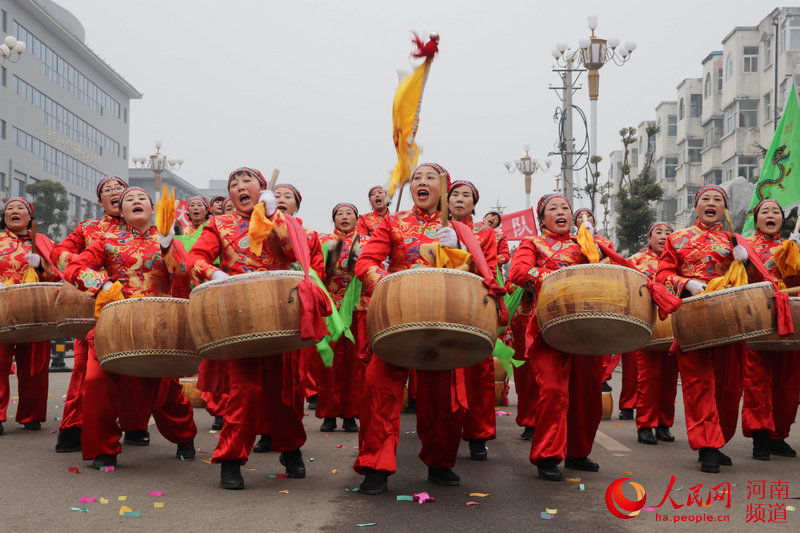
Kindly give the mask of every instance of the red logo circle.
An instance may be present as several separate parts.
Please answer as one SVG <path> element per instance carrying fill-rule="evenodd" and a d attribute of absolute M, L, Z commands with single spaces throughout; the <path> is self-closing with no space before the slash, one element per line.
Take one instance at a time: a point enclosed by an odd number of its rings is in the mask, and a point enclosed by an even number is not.
<path fill-rule="evenodd" d="M 646 503 L 646 493 L 644 488 L 639 483 L 628 481 L 631 478 L 620 478 L 611 483 L 607 489 L 605 495 L 605 499 L 608 510 L 615 516 L 622 519 L 629 519 L 637 516 Z M 622 493 L 622 486 L 626 481 L 636 490 L 636 500 L 630 500 Z"/>

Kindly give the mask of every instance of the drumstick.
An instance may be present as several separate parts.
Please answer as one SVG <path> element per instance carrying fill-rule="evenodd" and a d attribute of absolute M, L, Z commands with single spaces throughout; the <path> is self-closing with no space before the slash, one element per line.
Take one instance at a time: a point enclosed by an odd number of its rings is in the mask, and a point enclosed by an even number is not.
<path fill-rule="evenodd" d="M 798 214 L 796 223 L 794 227 L 793 233 L 798 233 L 796 232 L 800 231 L 800 211 L 798 211 Z"/>
<path fill-rule="evenodd" d="M 447 175 L 444 173 L 439 174 L 440 194 L 440 218 L 442 227 L 448 227 L 449 223 L 448 220 L 449 216 L 448 209 L 447 186 Z"/>
<path fill-rule="evenodd" d="M 31 236 L 32 240 L 31 251 L 32 255 L 37 253 L 36 241 L 37 235 L 37 222 L 35 219 L 32 221 L 31 232 Z"/>
<path fill-rule="evenodd" d="M 737 246 L 737 240 L 735 234 L 731 216 L 729 210 L 726 208 L 724 212 L 725 217 L 729 228 L 731 239 L 733 246 Z"/>
<path fill-rule="evenodd" d="M 275 184 L 276 184 L 279 173 L 279 169 L 275 168 L 273 171 L 268 187 L 269 190 L 274 190 Z"/>
<path fill-rule="evenodd" d="M 781 292 L 788 294 L 793 294 L 800 293 L 800 286 L 796 286 L 798 287 L 784 288 L 786 289 L 780 289 Z"/>

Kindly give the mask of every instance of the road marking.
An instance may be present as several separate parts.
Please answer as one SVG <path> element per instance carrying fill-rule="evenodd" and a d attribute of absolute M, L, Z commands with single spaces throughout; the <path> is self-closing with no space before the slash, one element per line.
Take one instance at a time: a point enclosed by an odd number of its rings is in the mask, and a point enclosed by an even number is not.
<path fill-rule="evenodd" d="M 599 444 L 607 450 L 610 451 L 631 451 L 631 449 L 622 444 L 606 434 L 598 430 L 595 436 L 595 442 Z"/>

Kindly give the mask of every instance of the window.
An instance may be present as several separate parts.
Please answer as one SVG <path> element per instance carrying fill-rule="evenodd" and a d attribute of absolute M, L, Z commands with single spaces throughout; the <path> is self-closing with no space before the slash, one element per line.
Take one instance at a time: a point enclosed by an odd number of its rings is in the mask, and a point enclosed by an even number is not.
<path fill-rule="evenodd" d="M 1 172 L 0 173 L 0 191 L 5 191 L 6 189 L 6 181 L 5 177 L 6 177 L 5 173 Z"/>
<path fill-rule="evenodd" d="M 681 98 L 679 102 L 679 120 L 683 120 L 685 111 L 684 98 Z"/>
<path fill-rule="evenodd" d="M 743 72 L 748 73 L 753 73 L 758 71 L 758 46 L 745 46 L 743 49 Z"/>
<path fill-rule="evenodd" d="M 7 69 L 4 67 L 0 67 L 0 83 L 1 81 L 3 87 L 7 87 Z"/>
<path fill-rule="evenodd" d="M 7 33 L 7 12 L 4 10 L 0 10 L 0 21 L 2 28 L 3 33 Z"/>
<path fill-rule="evenodd" d="M 781 51 L 796 50 L 800 50 L 800 17 L 793 17 L 785 19 L 781 26 Z"/>
<path fill-rule="evenodd" d="M 677 136 L 677 119 L 676 115 L 668 115 L 667 125 L 667 136 Z"/>
<path fill-rule="evenodd" d="M 764 42 L 764 66 L 768 66 L 772 64 L 772 44 L 771 39 L 766 39 Z"/>
<path fill-rule="evenodd" d="M 731 76 L 733 72 L 733 56 L 730 52 L 727 57 L 725 68 L 725 78 L 726 80 L 730 79 Z"/>
<path fill-rule="evenodd" d="M 0 120 L 0 139 L 6 140 L 6 121 L 1 119 Z"/>
<path fill-rule="evenodd" d="M 751 181 L 754 181 L 754 175 L 756 167 L 756 157 L 744 157 L 742 156 L 738 158 L 738 176 L 742 176 Z"/>
<path fill-rule="evenodd" d="M 703 139 L 688 139 L 687 150 L 685 161 L 689 163 L 701 163 L 701 152 L 703 145 Z"/>
<path fill-rule="evenodd" d="M 722 183 L 722 170 L 714 170 L 706 174 L 705 181 L 708 184 L 714 184 L 718 185 Z"/>
<path fill-rule="evenodd" d="M 690 94 L 690 116 L 694 118 L 700 117 L 702 114 L 702 95 L 698 94 Z"/>
<path fill-rule="evenodd" d="M 732 103 L 725 111 L 723 135 L 726 135 L 736 128 L 747 127 L 757 127 L 758 101 L 752 100 L 742 100 Z"/>
<path fill-rule="evenodd" d="M 722 120 L 720 119 L 715 119 L 708 122 L 704 127 L 704 133 L 703 146 L 706 148 L 719 144 L 721 138 L 723 133 Z"/>
<path fill-rule="evenodd" d="M 717 67 L 717 92 L 721 92 L 722 88 L 723 80 L 723 74 L 721 58 L 718 62 Z"/>
<path fill-rule="evenodd" d="M 705 78 L 704 89 L 704 96 L 706 99 L 710 97 L 711 93 L 711 80 L 710 73 L 707 73 Z"/>
<path fill-rule="evenodd" d="M 765 122 L 773 118 L 771 111 L 771 102 L 772 100 L 771 93 L 768 93 L 763 96 L 764 120 Z"/>
<path fill-rule="evenodd" d="M 665 179 L 674 179 L 676 175 L 676 169 L 678 161 L 678 157 L 666 157 L 664 160 L 664 175 Z"/>
<path fill-rule="evenodd" d="M 656 136 L 649 136 L 648 139 L 648 147 L 647 149 L 648 153 L 654 153 L 655 151 L 656 140 Z"/>

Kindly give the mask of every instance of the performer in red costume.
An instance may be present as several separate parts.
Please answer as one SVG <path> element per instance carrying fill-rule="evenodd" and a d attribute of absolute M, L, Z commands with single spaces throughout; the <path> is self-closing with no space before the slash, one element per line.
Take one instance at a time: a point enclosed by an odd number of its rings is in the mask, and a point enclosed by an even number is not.
<path fill-rule="evenodd" d="M 463 439 L 469 442 L 470 460 L 486 460 L 488 457 L 486 441 L 496 439 L 495 390 L 494 358 L 490 355 L 487 359 L 478 364 L 463 369 L 467 395 L 468 406 L 464 419 Z M 476 238 L 487 255 L 494 256 L 496 263 L 497 239 L 493 230 L 481 224 L 474 225 L 472 217 L 476 205 L 479 199 L 479 192 L 472 182 L 465 180 L 456 180 L 450 185 L 448 197 L 450 215 L 452 219 L 463 223 L 472 228 Z"/>
<path fill-rule="evenodd" d="M 513 369 L 514 382 L 518 400 L 517 416 L 515 420 L 516 424 L 524 429 L 519 439 L 530 441 L 533 437 L 535 425 L 535 412 L 538 399 L 538 388 L 532 360 L 527 357 L 527 329 L 534 315 L 535 299 L 533 293 L 515 285 L 509 281 L 506 285 L 506 289 L 509 294 L 516 290 L 524 291 L 519 305 L 510 323 L 513 340 L 514 359 L 524 363 Z"/>
<path fill-rule="evenodd" d="M 150 225 L 153 209 L 152 200 L 145 190 L 138 187 L 128 187 L 120 196 L 120 204 L 125 226 L 117 235 L 110 234 L 101 240 L 96 240 L 68 264 L 64 277 L 79 288 L 96 296 L 102 291 L 108 293 L 114 283 L 118 283 L 125 298 L 141 296 L 168 296 L 175 293 L 186 294 L 188 285 L 187 256 L 181 243 L 173 244 L 174 233 L 162 237 L 155 226 Z M 121 449 L 119 441 L 122 431 L 117 422 L 119 407 L 133 399 L 122 396 L 120 389 L 120 376 L 108 373 L 100 367 L 95 348 L 95 330 L 87 335 L 88 359 L 84 389 L 83 407 L 84 421 L 81 446 L 84 459 L 91 459 L 93 468 L 115 466 Z M 160 434 L 177 445 L 176 457 L 182 460 L 193 460 L 195 456 L 194 439 L 196 432 L 192 408 L 176 378 L 130 378 L 141 383 L 143 389 L 160 400 L 151 407 Z"/>
<path fill-rule="evenodd" d="M 643 349 L 622 356 L 623 364 L 623 391 L 625 391 L 626 368 L 625 364 L 626 358 L 632 357 L 637 365 L 637 375 L 636 394 L 636 418 L 638 441 L 644 444 L 655 445 L 658 441 L 673 442 L 674 437 L 669 430 L 674 422 L 678 370 L 676 357 L 674 352 L 660 352 Z M 649 228 L 647 236 L 648 245 L 645 249 L 633 255 L 630 259 L 636 268 L 650 278 L 654 278 L 660 255 L 663 250 L 668 236 L 673 232 L 673 228 L 666 222 L 654 222 Z"/>
<path fill-rule="evenodd" d="M 210 207 L 210 215 L 220 215 L 224 214 L 224 203 L 227 197 L 222 195 L 218 195 L 213 197 L 212 197 L 209 203 Z"/>
<path fill-rule="evenodd" d="M 677 360 L 681 378 L 689 443 L 692 449 L 698 450 L 702 472 L 718 473 L 720 465 L 731 466 L 731 458 L 719 451 L 735 434 L 738 416 L 738 407 L 742 393 L 742 360 L 746 349 L 744 341 L 696 351 L 677 351 Z M 664 284 L 671 293 L 683 297 L 702 293 L 709 281 L 725 273 L 734 259 L 744 262 L 748 260 L 747 249 L 740 244 L 733 246 L 728 232 L 723 231 L 721 222 L 727 203 L 727 193 L 718 185 L 707 185 L 696 192 L 694 203 L 697 219 L 692 226 L 675 232 L 668 237 L 657 268 L 656 281 Z"/>
<path fill-rule="evenodd" d="M 316 417 L 325 419 L 319 430 L 333 432 L 337 426 L 337 417 L 343 418 L 342 429 L 347 432 L 358 432 L 358 426 L 355 419 L 359 417 L 363 391 L 364 372 L 371 353 L 366 328 L 366 310 L 369 299 L 368 294 L 362 289 L 356 299 L 354 307 L 344 311 L 354 313 L 351 329 L 355 344 L 344 335 L 333 345 L 334 357 L 332 367 L 325 367 L 319 354 L 315 352 L 310 359 L 310 372 L 314 375 L 318 397 L 316 408 Z M 355 278 L 350 261 L 351 249 L 357 233 L 355 228 L 359 217 L 355 205 L 348 203 L 340 203 L 333 207 L 332 216 L 335 226 L 334 233 L 321 238 L 322 245 L 327 246 L 328 260 L 325 285 L 337 309 L 341 309 L 346 291 Z M 337 251 L 337 243 L 341 243 L 338 259 L 330 256 Z"/>
<path fill-rule="evenodd" d="M 48 387 L 48 376 L 51 340 L 28 343 L 0 343 L 0 436 L 4 432 L 3 427 L 10 399 L 9 377 L 11 373 L 12 363 L 16 360 L 19 400 L 15 418 L 26 430 L 39 430 L 46 418 Z M 36 270 L 40 281 L 54 281 L 58 279 L 57 274 L 47 265 L 43 263 L 40 255 L 32 252 L 32 235 L 30 231 L 34 213 L 33 206 L 27 199 L 20 197 L 13 197 L 6 201 L 0 225 L 0 283 L 7 285 L 22 283 L 26 271 L 31 267 Z M 38 234 L 37 243 L 43 241 L 52 244 L 46 236 Z"/>
<path fill-rule="evenodd" d="M 748 349 L 744 357 L 743 376 L 743 390 L 742 427 L 744 436 L 753 438 L 753 458 L 761 460 L 769 460 L 771 454 L 787 457 L 796 457 L 796 452 L 785 440 L 796 417 L 800 398 L 800 351 L 762 352 Z M 781 248 L 780 230 L 784 219 L 783 209 L 775 200 L 765 199 L 754 208 L 754 216 L 757 228 L 755 234 L 748 239 L 755 251 L 775 278 L 783 279 L 774 256 Z M 799 283 L 796 275 L 782 280 L 788 286 L 795 286 Z M 789 238 L 800 244 L 800 234 L 792 233 Z"/>
<path fill-rule="evenodd" d="M 226 197 L 223 202 L 223 214 L 229 214 L 235 212 L 235 208 L 231 200 L 231 199 Z"/>
<path fill-rule="evenodd" d="M 187 215 L 189 219 L 189 223 L 183 226 L 182 231 L 182 235 L 191 236 L 203 226 L 208 220 L 211 215 L 210 206 L 206 198 L 202 196 L 196 196 L 189 199 L 187 210 Z"/>
<path fill-rule="evenodd" d="M 498 269 L 510 261 L 510 254 L 508 242 L 506 235 L 501 230 L 500 225 L 502 217 L 497 211 L 490 211 L 483 217 L 483 224 L 495 230 L 498 247 L 497 256 Z"/>
<path fill-rule="evenodd" d="M 540 336 L 536 319 L 532 316 L 527 332 L 527 357 L 533 364 L 539 396 L 535 412 L 535 426 L 529 460 L 538 467 L 539 476 L 546 480 L 559 481 L 563 479 L 557 464 L 566 459 L 565 468 L 596 472 L 600 466 L 588 458 L 601 417 L 602 362 L 600 357 L 565 353 L 548 346 Z M 568 200 L 563 195 L 554 193 L 543 196 L 537 204 L 537 213 L 542 232 L 540 236 L 526 238 L 520 244 L 512 258 L 509 271 L 510 281 L 534 293 L 539 291 L 542 276 L 563 267 L 588 262 L 580 247 L 571 237 L 572 213 Z"/>
<path fill-rule="evenodd" d="M 213 463 L 221 463 L 221 486 L 226 489 L 243 489 L 244 483 L 240 466 L 247 462 L 262 418 L 266 419 L 267 426 L 274 429 L 270 447 L 280 452 L 280 460 L 290 478 L 305 478 L 305 469 L 300 449 L 306 439 L 302 421 L 302 391 L 295 382 L 297 357 L 293 351 L 279 356 L 234 360 L 228 362 L 230 396 L 218 445 L 211 459 Z M 266 181 L 259 170 L 243 167 L 232 172 L 229 177 L 229 193 L 237 213 L 212 217 L 189 254 L 192 278 L 198 284 L 208 280 L 224 279 L 231 274 L 271 270 L 287 270 L 296 259 L 288 236 L 287 221 L 279 208 L 280 202 L 272 191 L 266 189 Z M 264 202 L 266 215 L 275 225 L 259 256 L 250 249 L 248 236 L 251 216 L 258 202 Z M 324 274 L 320 244 L 314 232 L 308 235 L 311 251 L 312 268 Z M 218 257 L 220 261 L 219 269 L 212 264 Z M 291 390 L 283 390 L 284 384 L 290 384 Z M 287 187 L 276 185 L 276 191 Z"/>
<path fill-rule="evenodd" d="M 358 222 L 357 231 L 363 238 L 371 236 L 374 231 L 382 221 L 389 215 L 387 195 L 382 186 L 378 185 L 369 189 L 368 197 L 373 211 L 360 216 Z"/>
<path fill-rule="evenodd" d="M 389 215 L 376 229 L 363 248 L 356 266 L 356 274 L 371 294 L 378 282 L 390 273 L 415 268 L 436 266 L 423 250 L 424 245 L 458 247 L 458 239 L 453 227 L 440 227 L 439 199 L 446 192 L 440 189 L 439 174 L 445 174 L 449 185 L 449 176 L 443 167 L 435 163 L 426 163 L 417 167 L 412 176 L 410 189 L 414 205 L 412 210 Z M 359 454 L 354 466 L 355 471 L 366 476 L 359 489 L 363 494 L 379 494 L 386 491 L 388 476 L 396 472 L 396 453 L 400 429 L 400 415 L 404 386 L 410 370 L 388 363 L 377 357 L 372 357 L 366 371 L 359 437 Z M 421 459 L 428 467 L 428 479 L 438 484 L 454 486 L 459 485 L 461 479 L 453 471 L 463 425 L 464 407 L 453 384 L 463 381 L 463 369 L 447 371 L 417 371 L 417 431 L 422 442 Z M 491 269 L 495 268 L 494 243 L 484 249 Z M 388 269 L 383 265 L 388 256 Z"/>

